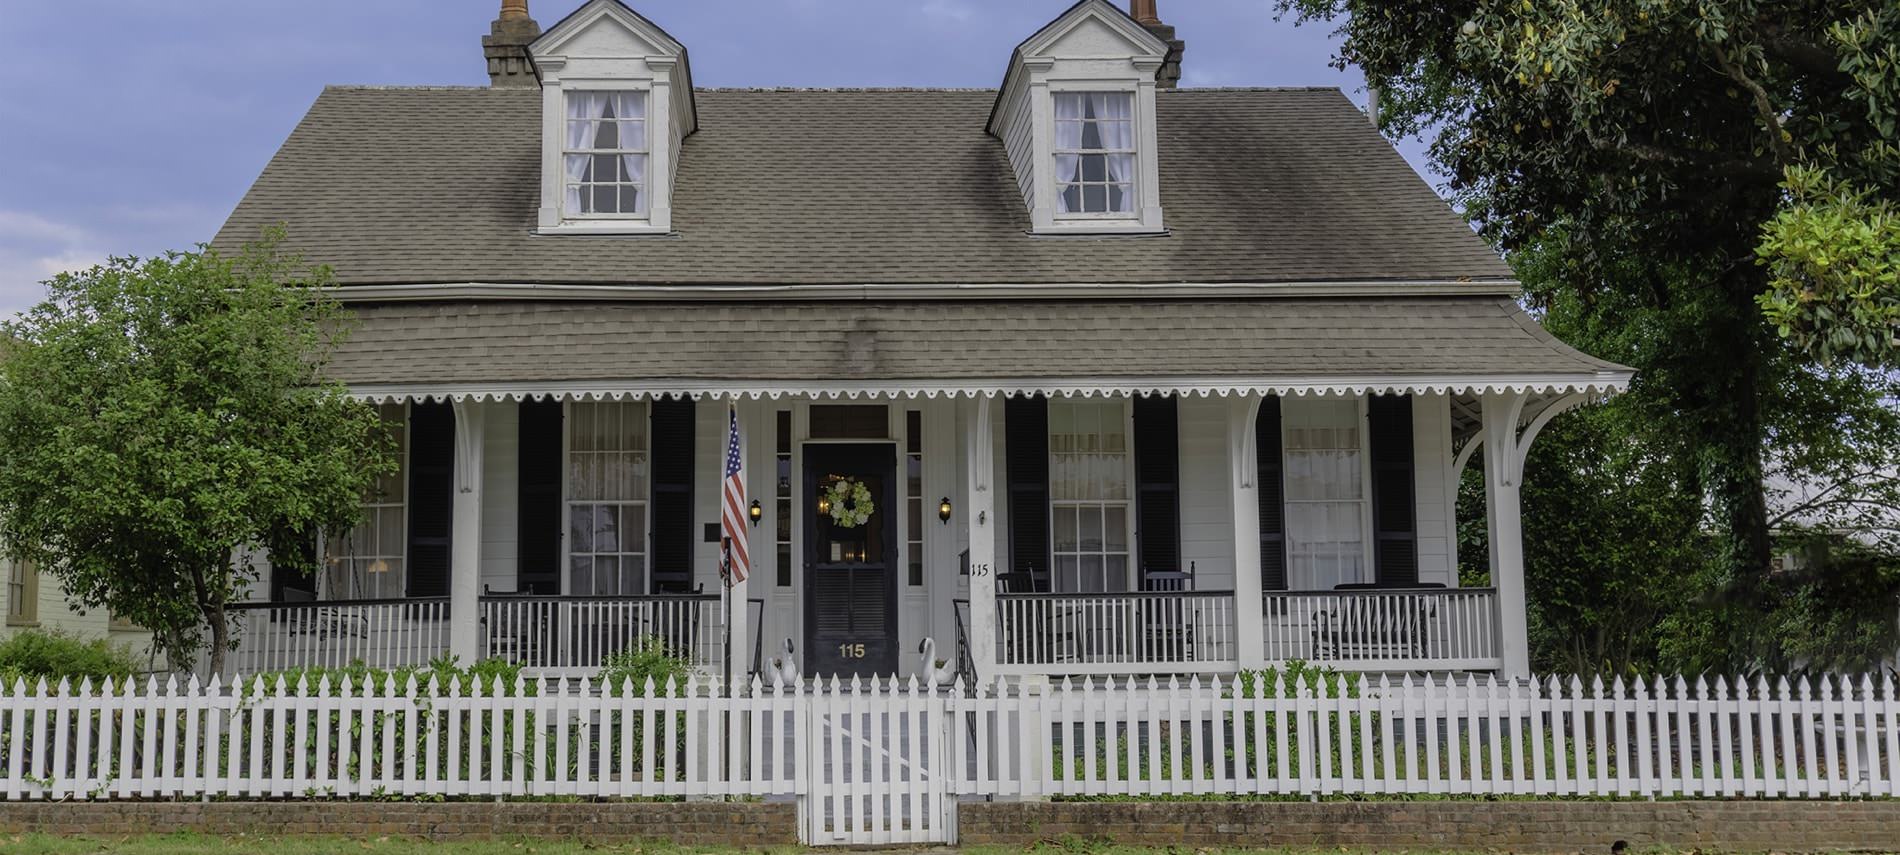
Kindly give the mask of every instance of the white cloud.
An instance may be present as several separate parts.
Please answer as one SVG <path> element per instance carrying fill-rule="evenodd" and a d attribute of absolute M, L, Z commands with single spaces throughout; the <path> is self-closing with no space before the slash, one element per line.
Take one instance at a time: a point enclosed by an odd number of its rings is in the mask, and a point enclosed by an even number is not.
<path fill-rule="evenodd" d="M 976 15 L 976 9 L 966 0 L 927 0 L 919 10 L 924 16 L 939 22 L 962 24 L 971 21 Z"/>
<path fill-rule="evenodd" d="M 45 291 L 42 282 L 62 272 L 83 270 L 106 260 L 107 253 L 93 234 L 82 227 L 50 219 L 31 212 L 0 210 L 0 317 L 10 316 L 31 306 L 43 298 Z"/>

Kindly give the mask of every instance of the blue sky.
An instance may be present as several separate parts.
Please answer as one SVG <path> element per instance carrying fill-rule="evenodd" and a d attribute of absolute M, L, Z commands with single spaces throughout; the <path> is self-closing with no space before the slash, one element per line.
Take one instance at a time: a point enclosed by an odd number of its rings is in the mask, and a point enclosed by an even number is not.
<path fill-rule="evenodd" d="M 12 61 L 0 80 L 0 312 L 9 315 L 39 300 L 42 278 L 116 255 L 147 255 L 208 240 L 325 84 L 485 84 L 480 42 L 500 0 L 4 0 L 0 22 Z M 633 0 L 630 4 L 688 45 L 698 86 L 995 86 L 1013 46 L 1074 0 Z M 1338 85 L 1363 102 L 1363 78 L 1329 66 L 1336 45 L 1327 27 L 1277 21 L 1270 0 L 1159 0 L 1160 12 L 1188 43 L 1185 85 Z M 545 28 L 578 6 L 583 0 L 530 0 L 531 11 Z M 1404 147 L 1417 164 L 1417 145 Z"/>

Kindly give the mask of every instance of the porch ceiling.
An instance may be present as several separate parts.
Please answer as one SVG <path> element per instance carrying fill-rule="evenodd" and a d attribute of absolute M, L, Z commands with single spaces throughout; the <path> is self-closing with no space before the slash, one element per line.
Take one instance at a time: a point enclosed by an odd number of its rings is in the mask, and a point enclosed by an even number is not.
<path fill-rule="evenodd" d="M 1172 301 L 818 302 L 760 304 L 520 302 L 400 303 L 356 306 L 359 323 L 328 369 L 365 398 L 679 395 L 810 396 L 1158 393 L 1174 394 L 1424 392 L 1470 393 L 1486 389 L 1602 393 L 1624 388 L 1631 370 L 1580 353 L 1542 331 L 1510 298 L 1440 297 Z"/>

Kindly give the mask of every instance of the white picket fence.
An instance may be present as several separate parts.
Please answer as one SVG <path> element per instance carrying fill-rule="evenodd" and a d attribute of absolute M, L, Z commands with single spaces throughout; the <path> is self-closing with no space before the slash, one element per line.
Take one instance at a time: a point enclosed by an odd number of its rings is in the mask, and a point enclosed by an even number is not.
<path fill-rule="evenodd" d="M 914 681 L 819 681 L 779 690 L 753 682 L 729 698 L 715 681 L 601 691 L 586 681 L 517 681 L 513 684 L 285 685 L 156 682 L 0 687 L 0 797 L 7 799 L 314 798 L 382 796 L 639 798 L 693 796 L 798 797 L 808 842 L 895 843 L 952 841 L 957 797 L 1135 796 L 1518 795 L 1613 797 L 1900 798 L 1900 706 L 1891 677 L 1692 682 L 1676 678 L 1609 684 L 1554 678 L 1513 685 L 1478 677 L 1449 681 L 1351 677 L 1249 684 L 1237 678 L 1089 680 L 1043 685 L 999 681 L 976 690 L 923 688 Z"/>

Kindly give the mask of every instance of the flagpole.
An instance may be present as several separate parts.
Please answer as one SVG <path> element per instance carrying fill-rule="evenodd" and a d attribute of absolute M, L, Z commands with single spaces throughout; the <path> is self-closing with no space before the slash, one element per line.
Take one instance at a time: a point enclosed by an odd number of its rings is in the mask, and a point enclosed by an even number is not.
<path fill-rule="evenodd" d="M 731 541 L 729 537 L 723 540 L 722 553 L 722 564 L 720 572 L 722 584 L 722 595 L 721 599 L 723 616 L 722 621 L 724 635 L 723 678 L 725 697 L 732 698 L 732 617 L 731 602 L 733 582 L 731 575 L 732 570 L 731 555 Z"/>

